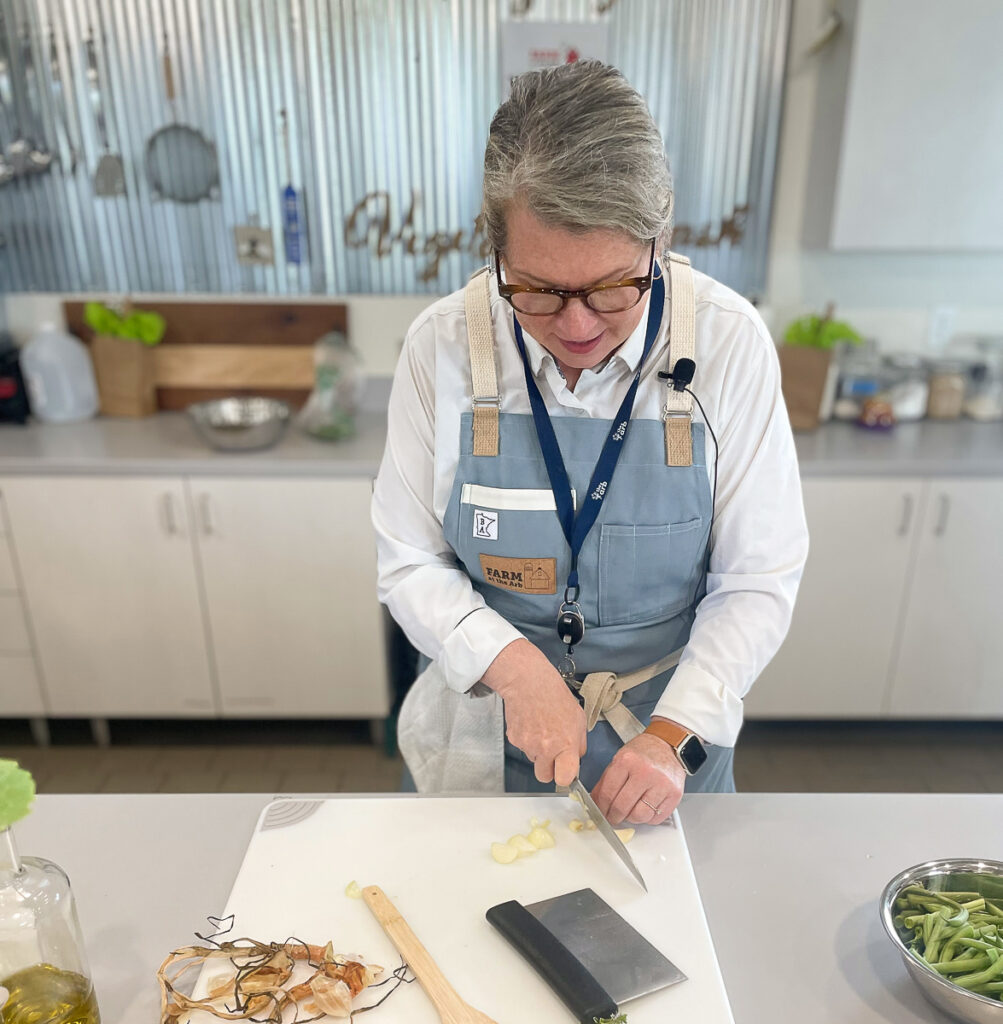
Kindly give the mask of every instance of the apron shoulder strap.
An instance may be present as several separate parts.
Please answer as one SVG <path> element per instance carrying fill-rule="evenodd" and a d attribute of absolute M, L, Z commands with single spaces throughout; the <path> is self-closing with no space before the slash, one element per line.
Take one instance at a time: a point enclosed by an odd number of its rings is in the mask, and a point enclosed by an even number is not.
<path fill-rule="evenodd" d="M 485 267 L 472 276 L 465 288 L 464 298 L 472 383 L 473 425 L 473 456 L 497 456 L 499 447 L 499 410 L 500 404 L 495 361 L 494 333 L 490 307 L 490 279 L 489 268 Z"/>
<path fill-rule="evenodd" d="M 669 372 L 673 373 L 680 358 L 694 360 L 695 346 L 695 293 L 693 277 L 689 258 L 672 252 L 667 254 L 671 303 L 669 334 Z M 693 396 L 684 391 L 677 391 L 669 382 L 663 416 L 665 432 L 666 466 L 692 466 L 692 418 Z"/>

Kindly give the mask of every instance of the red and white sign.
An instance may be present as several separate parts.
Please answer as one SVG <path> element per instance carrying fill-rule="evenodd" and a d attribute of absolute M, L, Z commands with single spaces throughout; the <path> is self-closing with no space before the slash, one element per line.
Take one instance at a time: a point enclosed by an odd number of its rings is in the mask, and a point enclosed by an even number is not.
<path fill-rule="evenodd" d="M 608 21 L 573 22 L 544 22 L 524 20 L 511 20 L 503 25 L 501 62 L 503 96 L 507 95 L 512 78 L 527 71 L 587 59 L 608 60 Z"/>

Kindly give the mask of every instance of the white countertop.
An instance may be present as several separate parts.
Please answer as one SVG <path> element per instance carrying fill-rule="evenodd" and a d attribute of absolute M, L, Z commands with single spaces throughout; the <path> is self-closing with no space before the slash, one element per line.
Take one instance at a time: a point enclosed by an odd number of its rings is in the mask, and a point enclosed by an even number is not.
<path fill-rule="evenodd" d="M 378 469 L 386 439 L 386 412 L 369 410 L 359 415 L 357 437 L 334 443 L 315 440 L 290 427 L 278 445 L 260 452 L 214 452 L 200 439 L 184 413 L 164 413 L 138 420 L 99 418 L 79 424 L 61 425 L 34 423 L 24 426 L 0 424 L 0 475 L 90 474 L 106 475 L 374 477 Z M 813 432 L 795 434 L 802 476 L 1003 476 L 1003 423 L 960 422 L 923 422 L 899 425 L 888 433 L 865 430 L 848 423 L 830 423 Z"/>
<path fill-rule="evenodd" d="M 277 446 L 261 451 L 221 452 L 208 448 L 184 413 L 161 413 L 142 419 L 113 419 L 101 417 L 83 423 L 62 425 L 31 423 L 25 426 L 3 425 L 0 429 L 0 475 L 73 475 L 77 474 L 147 476 L 242 476 L 375 477 L 385 447 L 386 419 L 385 412 L 363 412 L 358 416 L 356 437 L 334 443 L 317 440 L 290 426 Z"/>
<path fill-rule="evenodd" d="M 802 476 L 891 476 L 906 477 L 941 476 L 977 477 L 1003 476 L 1003 422 L 980 423 L 967 419 L 947 422 L 925 421 L 899 424 L 887 432 L 864 429 L 852 423 L 832 422 L 813 432 L 794 434 Z"/>
<path fill-rule="evenodd" d="M 736 1021 L 745 1024 L 809 1021 L 813 1024 L 950 1024 L 947 1018 L 924 1000 L 880 926 L 878 903 L 884 885 L 902 869 L 933 858 L 997 856 L 1003 795 L 869 794 L 741 794 L 685 796 L 680 813 L 711 933 Z M 39 797 L 32 814 L 15 828 L 21 853 L 54 859 L 69 873 L 76 895 L 104 1024 L 154 1024 L 159 1001 L 154 972 L 168 951 L 193 941 L 195 930 L 204 932 L 208 915 L 221 913 L 256 821 L 271 794 L 236 795 L 64 795 Z M 411 922 L 420 934 L 435 922 Z"/>

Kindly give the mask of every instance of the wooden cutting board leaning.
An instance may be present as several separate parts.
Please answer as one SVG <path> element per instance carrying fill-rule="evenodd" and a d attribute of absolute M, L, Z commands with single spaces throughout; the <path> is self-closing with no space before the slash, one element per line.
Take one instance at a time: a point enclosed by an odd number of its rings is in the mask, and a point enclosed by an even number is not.
<path fill-rule="evenodd" d="M 192 403 L 233 396 L 254 395 L 280 399 L 298 409 L 306 400 L 314 386 L 314 343 L 327 332 L 337 330 L 347 333 L 347 306 L 335 303 L 241 303 L 137 301 L 137 306 L 165 317 L 167 327 L 163 340 L 150 352 L 158 410 L 182 410 Z M 65 302 L 64 309 L 68 330 L 89 344 L 94 334 L 84 321 L 84 302 Z"/>

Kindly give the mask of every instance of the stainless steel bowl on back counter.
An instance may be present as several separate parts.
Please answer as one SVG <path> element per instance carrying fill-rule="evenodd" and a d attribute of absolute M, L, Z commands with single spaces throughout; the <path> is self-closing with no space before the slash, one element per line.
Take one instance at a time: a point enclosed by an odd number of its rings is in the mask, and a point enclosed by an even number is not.
<path fill-rule="evenodd" d="M 187 408 L 188 415 L 201 437 L 211 446 L 219 450 L 236 451 L 260 450 L 276 444 L 285 432 L 291 418 L 291 407 L 283 401 L 262 397 L 234 397 L 196 403 Z"/>

